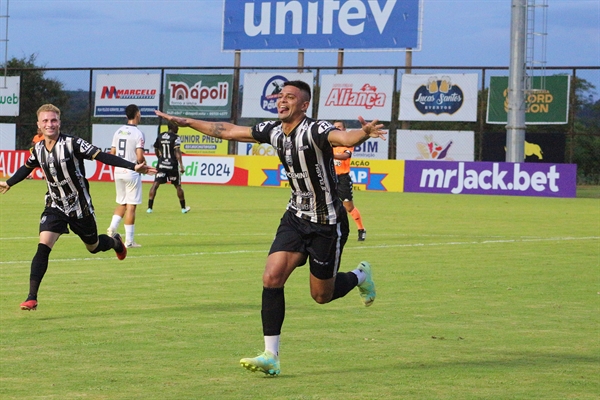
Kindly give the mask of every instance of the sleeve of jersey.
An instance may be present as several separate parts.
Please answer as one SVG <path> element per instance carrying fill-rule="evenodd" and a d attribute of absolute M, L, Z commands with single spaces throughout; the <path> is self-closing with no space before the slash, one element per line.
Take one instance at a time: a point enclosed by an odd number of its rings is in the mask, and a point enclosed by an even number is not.
<path fill-rule="evenodd" d="M 259 123 L 253 127 L 251 133 L 253 137 L 257 142 L 262 143 L 266 143 L 270 144 L 270 132 L 273 128 L 275 124 L 275 121 L 266 121 L 268 122 Z"/>
<path fill-rule="evenodd" d="M 332 148 L 328 138 L 331 131 L 337 129 L 332 124 L 327 121 L 319 121 L 313 125 L 311 131 L 312 136 L 314 141 L 319 148 L 323 150 L 327 148 Z"/>
<path fill-rule="evenodd" d="M 10 178 L 6 180 L 6 184 L 7 184 L 12 187 L 13 186 L 18 183 L 27 178 L 27 176 L 31 173 L 32 169 L 26 164 L 20 167 Z"/>
<path fill-rule="evenodd" d="M 105 164 L 128 169 L 135 170 L 135 164 L 117 156 L 105 152 L 99 151 L 93 158 Z"/>

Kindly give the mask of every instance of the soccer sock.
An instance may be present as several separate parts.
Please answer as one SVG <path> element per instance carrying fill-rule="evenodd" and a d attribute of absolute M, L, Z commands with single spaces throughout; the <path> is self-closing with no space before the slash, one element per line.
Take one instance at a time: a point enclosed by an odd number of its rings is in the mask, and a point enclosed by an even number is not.
<path fill-rule="evenodd" d="M 185 200 L 180 200 L 180 205 L 183 210 L 186 206 L 186 204 Z"/>
<path fill-rule="evenodd" d="M 284 288 L 267 288 L 263 287 L 262 298 L 262 305 L 261 314 L 264 336 L 276 336 L 280 335 L 285 315 L 285 305 Z"/>
<path fill-rule="evenodd" d="M 36 300 L 39 287 L 44 276 L 47 270 L 48 265 L 49 255 L 52 249 L 45 244 L 39 243 L 37 251 L 32 260 L 30 276 L 30 285 L 29 294 L 27 300 Z"/>
<path fill-rule="evenodd" d="M 277 356 L 279 355 L 279 351 L 280 335 L 274 335 L 270 336 L 264 336 L 265 348 L 266 351 L 270 351 L 272 353 Z"/>
<path fill-rule="evenodd" d="M 126 242 L 127 243 L 132 243 L 134 240 L 134 235 L 135 225 L 124 225 L 125 230 Z"/>
<path fill-rule="evenodd" d="M 332 300 L 343 297 L 355 287 L 357 286 L 358 282 L 357 275 L 351 272 L 345 273 L 341 272 L 336 275 L 334 290 Z"/>
<path fill-rule="evenodd" d="M 358 281 L 357 285 L 358 285 L 362 284 L 365 280 L 366 278 L 366 274 L 361 270 L 357 268 L 356 270 L 350 271 L 357 276 Z"/>
<path fill-rule="evenodd" d="M 123 218 L 118 215 L 113 215 L 112 218 L 109 228 L 114 231 L 116 232 L 117 231 L 119 226 L 122 219 Z"/>
<path fill-rule="evenodd" d="M 104 252 L 112 249 L 116 249 L 119 245 L 120 241 L 105 234 L 100 234 L 98 238 L 99 242 L 97 247 L 90 253 L 95 254 L 99 252 Z"/>
<path fill-rule="evenodd" d="M 359 230 L 363 230 L 364 228 L 362 221 L 361 215 L 359 211 L 355 206 L 352 211 L 350 213 L 356 224 Z"/>
<path fill-rule="evenodd" d="M 148 202 L 148 208 L 151 209 L 153 208 L 154 199 L 149 199 Z"/>

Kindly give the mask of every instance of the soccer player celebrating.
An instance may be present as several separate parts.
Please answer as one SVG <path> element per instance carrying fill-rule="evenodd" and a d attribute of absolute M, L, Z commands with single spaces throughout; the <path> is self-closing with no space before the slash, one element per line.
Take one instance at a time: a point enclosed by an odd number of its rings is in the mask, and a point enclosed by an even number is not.
<path fill-rule="evenodd" d="M 375 120 L 369 123 L 359 116 L 363 129 L 342 132 L 326 121 L 317 121 L 306 116 L 311 97 L 311 87 L 303 81 L 287 81 L 279 93 L 277 102 L 278 120 L 259 123 L 253 127 L 245 127 L 223 122 L 212 122 L 178 117 L 155 111 L 158 116 L 217 138 L 247 142 L 269 143 L 275 148 L 287 174 L 291 190 L 291 196 L 270 249 L 263 276 L 262 308 L 261 312 L 265 351 L 257 357 L 241 359 L 240 363 L 244 368 L 274 376 L 280 374 L 279 348 L 280 336 L 285 314 L 284 284 L 295 268 L 304 265 L 308 260 L 310 267 L 310 289 L 312 298 L 319 304 L 324 304 L 344 296 L 357 286 L 364 305 L 369 307 L 373 302 L 376 294 L 370 264 L 365 261 L 359 263 L 357 268 L 350 272 L 339 272 L 342 253 L 349 231 L 347 214 L 337 193 L 332 146 L 355 146 L 372 137 L 383 137 L 382 125 Z"/>
<path fill-rule="evenodd" d="M 127 254 L 127 250 L 119 234 L 112 236 L 98 234 L 95 215 L 88 183 L 85 177 L 84 159 L 97 160 L 106 164 L 130 169 L 142 173 L 154 174 L 157 170 L 144 164 L 135 164 L 104 152 L 81 138 L 60 134 L 60 110 L 52 104 L 44 104 L 37 110 L 38 126 L 45 138 L 32 148 L 30 157 L 6 182 L 0 181 L 0 193 L 5 193 L 13 186 L 26 178 L 34 168 L 39 167 L 43 170 L 47 182 L 46 204 L 40 220 L 39 235 L 39 243 L 31 264 L 29 296 L 20 306 L 22 310 L 35 310 L 38 304 L 37 297 L 40 284 L 47 270 L 50 252 L 61 235 L 70 233 L 68 227 L 81 238 L 90 253 L 95 253 L 114 250 L 119 260 L 123 260 Z"/>

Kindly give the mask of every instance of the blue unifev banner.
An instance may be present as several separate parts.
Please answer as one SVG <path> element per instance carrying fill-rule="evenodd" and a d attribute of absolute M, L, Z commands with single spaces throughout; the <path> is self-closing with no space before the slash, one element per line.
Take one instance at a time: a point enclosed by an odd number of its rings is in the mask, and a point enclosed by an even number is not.
<path fill-rule="evenodd" d="M 379 49 L 396 50 L 409 48 L 420 51 L 421 0 L 296 0 L 286 1 L 264 0 L 225 0 L 224 10 L 222 50 L 291 50 L 295 49 L 316 50 L 322 49 L 339 50 Z"/>
<path fill-rule="evenodd" d="M 576 197 L 576 164 L 524 163 L 486 162 L 462 162 L 410 161 L 406 160 L 405 169 L 404 192 L 417 192 L 459 194 L 475 194 L 552 197 Z"/>

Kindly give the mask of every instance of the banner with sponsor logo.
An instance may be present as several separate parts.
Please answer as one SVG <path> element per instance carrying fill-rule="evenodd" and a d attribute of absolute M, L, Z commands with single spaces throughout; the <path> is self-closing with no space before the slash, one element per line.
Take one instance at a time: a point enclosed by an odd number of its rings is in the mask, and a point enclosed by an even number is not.
<path fill-rule="evenodd" d="M 112 140 L 115 133 L 123 124 L 92 124 L 92 144 L 105 151 L 109 152 L 112 145 Z M 145 141 L 145 152 L 154 152 L 152 147 L 157 135 L 157 125 L 138 125 L 137 127 L 144 133 Z"/>
<path fill-rule="evenodd" d="M 387 160 L 389 152 L 388 149 L 388 142 L 380 138 L 372 138 L 358 146 L 355 147 L 352 158 L 372 159 Z M 253 155 L 260 156 L 277 156 L 275 149 L 270 144 L 264 143 L 253 143 L 237 142 L 237 154 L 247 156 Z"/>
<path fill-rule="evenodd" d="M 507 163 L 501 162 L 444 162 L 422 161 L 406 161 L 404 183 L 404 192 L 417 192 L 459 194 L 478 194 L 524 196 L 565 197 L 576 197 L 576 164 Z"/>
<path fill-rule="evenodd" d="M 525 121 L 526 125 L 545 124 L 566 124 L 568 120 L 570 84 L 570 76 L 566 75 L 557 75 L 544 77 L 545 86 L 544 90 L 535 91 L 527 94 L 526 101 Z M 490 86 L 488 94 L 487 124 L 507 124 L 508 97 L 508 77 L 495 76 L 490 78 Z M 540 88 L 542 84 L 542 77 L 538 76 L 533 77 L 532 87 L 536 88 Z"/>
<path fill-rule="evenodd" d="M 391 108 L 393 96 L 394 79 L 393 75 L 375 74 L 338 74 L 322 76 L 320 89 L 318 119 L 356 119 L 358 115 L 368 120 L 378 119 L 383 120 L 389 120 L 391 113 Z"/>
<path fill-rule="evenodd" d="M 402 191 L 403 181 L 403 165 L 401 161 L 389 160 L 369 160 L 353 159 L 351 163 L 351 169 L 350 173 L 354 184 L 354 190 L 397 191 Z M 236 157 L 236 166 L 249 171 L 248 186 L 276 187 L 289 187 L 289 182 L 285 170 L 278 157 Z"/>
<path fill-rule="evenodd" d="M 173 115 L 199 119 L 222 118 L 231 118 L 231 99 L 233 83 L 233 75 L 221 75 L 217 74 L 211 75 L 187 74 L 167 74 L 166 79 L 165 92 L 163 108 L 164 112 Z"/>
<path fill-rule="evenodd" d="M 98 74 L 96 80 L 96 84 L 94 116 L 99 117 L 121 117 L 125 118 L 125 108 L 130 104 L 136 104 L 139 108 L 142 116 L 147 117 L 156 117 L 154 110 L 159 109 L 160 85 L 161 78 L 160 74 Z"/>
<path fill-rule="evenodd" d="M 185 154 L 226 155 L 228 154 L 228 148 L 229 142 L 220 138 L 216 138 L 206 135 L 188 127 L 180 127 L 178 131 L 178 135 L 181 141 L 181 152 Z M 161 126 L 161 132 L 166 132 L 169 128 L 166 126 Z M 155 142 L 151 141 L 150 146 Z"/>
<path fill-rule="evenodd" d="M 14 117 L 19 116 L 20 102 L 20 76 L 12 76 L 8 77 L 0 77 L 0 116 L 10 116 Z"/>
<path fill-rule="evenodd" d="M 566 138 L 566 134 L 557 132 L 532 132 L 526 131 L 524 145 L 524 162 L 551 163 L 565 163 Z M 489 132 L 487 131 L 483 133 L 482 148 L 482 161 L 506 161 L 506 131 L 502 132 Z"/>
<path fill-rule="evenodd" d="M 351 163 L 351 175 L 355 190 L 401 192 L 525 196 L 554 197 L 576 197 L 576 164 L 505 163 L 501 162 L 447 162 L 400 160 L 375 160 L 353 159 Z M 182 183 L 199 183 L 246 186 L 275 187 L 289 187 L 288 177 L 278 157 L 206 156 L 186 156 L 182 157 L 185 171 L 182 177 Z M 0 177 L 7 178 L 13 175 L 29 156 L 29 151 L 8 151 L 0 150 Z M 86 178 L 93 181 L 114 181 L 113 167 L 94 161 L 85 161 Z M 149 153 L 146 157 L 148 164 L 156 166 L 157 160 L 155 155 Z M 143 175 L 143 182 L 154 182 L 154 176 Z M 34 179 L 42 179 L 41 174 L 34 174 Z"/>
<path fill-rule="evenodd" d="M 404 121 L 462 121 L 473 122 L 477 120 L 478 74 L 445 74 L 439 73 L 434 75 L 424 74 L 403 74 L 401 84 L 399 120 Z"/>
<path fill-rule="evenodd" d="M 474 131 L 428 131 L 406 130 L 397 130 L 396 145 L 396 159 L 413 160 L 452 161 L 474 161 Z"/>
<path fill-rule="evenodd" d="M 241 2 L 237 0 L 225 0 L 224 9 L 222 50 L 324 49 L 336 50 L 341 49 L 401 49 L 410 48 L 420 50 L 421 20 L 422 0 L 378 0 L 331 0 L 325 1 L 297 0 L 285 1 L 259 0 Z"/>
<path fill-rule="evenodd" d="M 253 118 L 260 118 L 277 119 L 277 98 L 279 93 L 283 87 L 283 83 L 293 80 L 301 80 L 307 83 L 312 89 L 314 80 L 313 73 L 287 73 L 281 72 L 276 74 L 268 73 L 246 73 L 244 76 L 243 95 L 242 110 L 242 117 Z M 312 100 L 307 112 L 308 117 L 312 115 Z"/>

